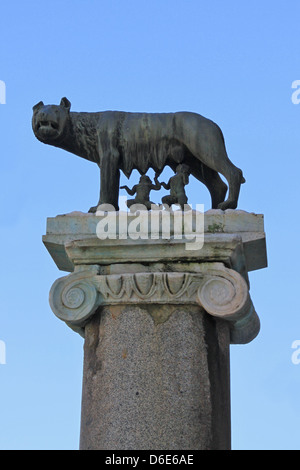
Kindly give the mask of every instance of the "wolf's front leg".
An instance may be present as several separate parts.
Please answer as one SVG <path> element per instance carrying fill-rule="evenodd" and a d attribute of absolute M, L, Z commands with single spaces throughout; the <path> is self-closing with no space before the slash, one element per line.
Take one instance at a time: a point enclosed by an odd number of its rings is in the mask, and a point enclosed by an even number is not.
<path fill-rule="evenodd" d="M 119 154 L 111 152 L 102 158 L 102 165 L 100 171 L 100 197 L 97 206 L 91 207 L 89 212 L 96 212 L 99 205 L 104 204 L 109 204 L 113 206 L 115 210 L 119 210 L 118 202 L 119 196 L 119 184 L 120 180 L 119 159 Z"/>

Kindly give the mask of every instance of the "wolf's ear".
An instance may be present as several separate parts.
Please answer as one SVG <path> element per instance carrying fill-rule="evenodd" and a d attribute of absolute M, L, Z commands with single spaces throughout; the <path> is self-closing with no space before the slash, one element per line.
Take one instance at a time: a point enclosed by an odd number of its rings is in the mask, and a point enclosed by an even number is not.
<path fill-rule="evenodd" d="M 33 108 L 32 108 L 34 112 L 35 112 L 43 106 L 44 106 L 44 105 L 43 101 L 40 101 L 40 102 L 33 106 Z"/>
<path fill-rule="evenodd" d="M 64 97 L 61 99 L 60 106 L 66 107 L 65 108 L 68 110 L 70 110 L 71 106 L 71 102 L 65 97 Z"/>

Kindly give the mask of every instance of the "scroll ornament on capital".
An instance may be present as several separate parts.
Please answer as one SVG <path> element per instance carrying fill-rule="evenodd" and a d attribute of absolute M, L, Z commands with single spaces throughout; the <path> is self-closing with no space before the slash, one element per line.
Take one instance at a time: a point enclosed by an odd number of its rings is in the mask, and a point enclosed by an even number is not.
<path fill-rule="evenodd" d="M 74 329 L 81 329 L 100 307 L 108 305 L 123 305 L 130 304 L 151 305 L 155 304 L 184 305 L 197 305 L 205 310 L 210 315 L 229 321 L 231 325 L 231 343 L 243 343 L 251 341 L 259 332 L 259 320 L 253 306 L 246 281 L 239 273 L 222 265 L 214 266 L 212 262 L 211 267 L 204 266 L 202 272 L 193 273 L 189 272 L 151 272 L 101 275 L 95 274 L 95 270 L 89 270 L 76 272 L 55 281 L 50 292 L 50 305 L 55 315 Z"/>

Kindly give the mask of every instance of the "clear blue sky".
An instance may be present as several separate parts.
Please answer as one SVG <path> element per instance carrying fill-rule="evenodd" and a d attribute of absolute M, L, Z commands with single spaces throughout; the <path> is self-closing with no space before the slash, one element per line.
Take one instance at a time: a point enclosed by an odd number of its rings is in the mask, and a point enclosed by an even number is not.
<path fill-rule="evenodd" d="M 48 304 L 48 293 L 53 281 L 64 274 L 57 269 L 41 241 L 46 229 L 46 218 L 75 210 L 85 211 L 97 202 L 99 185 L 97 168 L 93 164 L 58 149 L 43 145 L 36 140 L 31 129 L 32 106 L 42 99 L 46 103 L 57 103 L 66 95 L 75 111 L 123 110 L 128 111 L 163 112 L 184 110 L 197 112 L 217 122 L 224 132 L 228 152 L 232 161 L 243 170 L 247 182 L 242 188 L 239 203 L 240 209 L 265 215 L 269 265 L 267 269 L 250 273 L 251 296 L 261 321 L 261 332 L 253 342 L 247 345 L 231 347 L 232 443 L 234 449 L 300 449 L 299 430 L 300 404 L 299 398 L 300 366 L 292 363 L 292 342 L 300 339 L 298 250 L 299 226 L 299 166 L 300 106 L 292 103 L 292 81 L 300 79 L 299 28 L 300 1 L 256 0 L 250 2 L 214 0 L 98 0 L 30 1 L 3 0 L 0 6 L 1 79 L 6 83 L 6 104 L 0 104 L 1 200 L 1 259 L 0 340 L 6 344 L 6 364 L 0 364 L 0 449 L 77 449 L 79 441 L 83 340 L 53 315 Z M 203 202 L 208 210 L 210 201 L 206 188 L 193 180 L 187 192 L 192 205 Z M 128 183 L 124 176 L 121 183 Z"/>

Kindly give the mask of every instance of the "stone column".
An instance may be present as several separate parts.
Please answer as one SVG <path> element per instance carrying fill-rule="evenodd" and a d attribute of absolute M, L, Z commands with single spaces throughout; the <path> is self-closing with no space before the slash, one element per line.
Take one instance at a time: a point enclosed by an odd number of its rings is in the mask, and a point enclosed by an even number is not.
<path fill-rule="evenodd" d="M 210 211 L 206 213 L 204 246 L 196 250 L 186 250 L 182 239 L 131 240 L 121 236 L 117 239 L 101 240 L 95 237 L 97 216 L 73 214 L 49 219 L 44 242 L 59 268 L 73 273 L 56 280 L 50 291 L 50 304 L 54 313 L 85 338 L 80 449 L 126 450 L 177 450 L 230 449 L 230 379 L 229 350 L 230 344 L 248 343 L 259 333 L 259 320 L 250 298 L 248 271 L 266 266 L 265 242 L 262 217 L 240 211 Z"/>

